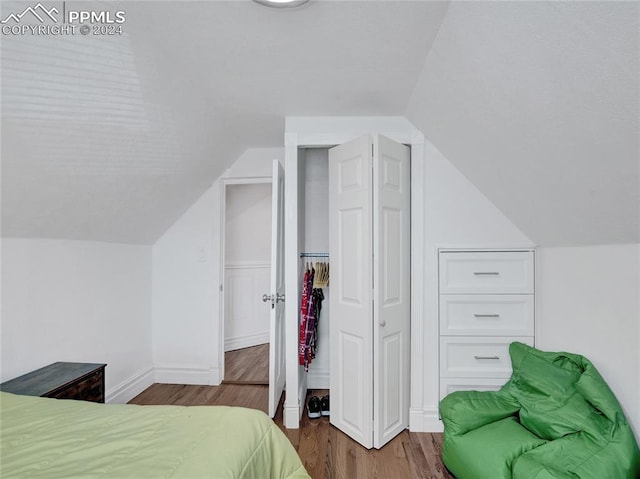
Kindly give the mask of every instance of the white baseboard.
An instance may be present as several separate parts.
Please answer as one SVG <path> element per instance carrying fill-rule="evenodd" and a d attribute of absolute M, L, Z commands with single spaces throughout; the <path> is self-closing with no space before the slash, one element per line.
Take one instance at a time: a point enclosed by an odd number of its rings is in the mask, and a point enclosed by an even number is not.
<path fill-rule="evenodd" d="M 153 384 L 154 380 L 154 368 L 152 367 L 142 371 L 130 378 L 122 382 L 110 390 L 106 395 L 105 402 L 110 403 L 126 403 Z"/>
<path fill-rule="evenodd" d="M 269 332 L 258 333 L 246 336 L 225 339 L 224 346 L 225 352 L 254 346 L 267 343 L 270 341 Z"/>
<path fill-rule="evenodd" d="M 306 399 L 307 385 L 307 378 L 305 374 L 301 374 L 299 384 L 299 388 L 297 392 L 297 395 L 291 394 L 289 390 L 284 391 L 286 392 L 283 414 L 284 426 L 288 429 L 298 429 L 300 425 L 300 420 L 304 410 L 304 403 Z"/>
<path fill-rule="evenodd" d="M 219 386 L 222 382 L 222 378 L 221 374 L 220 369 L 216 369 L 212 368 L 209 370 L 210 376 L 210 381 L 209 385 L 215 386 Z"/>
<path fill-rule="evenodd" d="M 105 402 L 110 403 L 126 403 L 146 389 L 154 383 L 177 384 L 204 385 L 217 385 L 221 384 L 220 371 L 212 368 L 208 369 L 188 367 L 172 366 L 156 366 L 142 371 L 117 385 L 106 393 Z"/>
<path fill-rule="evenodd" d="M 409 430 L 412 432 L 424 432 L 424 413 L 423 409 L 417 408 L 410 408 L 409 413 Z"/>
<path fill-rule="evenodd" d="M 220 373 L 219 369 L 209 368 L 202 368 L 175 366 L 156 366 L 154 369 L 154 382 L 158 383 L 169 384 L 207 385 L 219 385 L 221 381 Z"/>
<path fill-rule="evenodd" d="M 410 408 L 410 419 L 409 429 L 413 432 L 427 432 L 434 433 L 443 432 L 444 428 L 442 421 L 439 418 L 439 412 L 437 408 L 427 408 L 423 409 L 415 408 Z"/>
<path fill-rule="evenodd" d="M 284 424 L 287 429 L 298 429 L 300 421 L 299 409 L 300 409 L 298 405 L 285 404 L 283 414 Z"/>

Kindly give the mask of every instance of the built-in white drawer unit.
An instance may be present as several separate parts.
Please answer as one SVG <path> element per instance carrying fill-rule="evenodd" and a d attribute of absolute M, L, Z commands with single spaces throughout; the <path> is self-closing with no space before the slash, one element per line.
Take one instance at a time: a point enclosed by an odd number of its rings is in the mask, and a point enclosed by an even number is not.
<path fill-rule="evenodd" d="M 440 253 L 440 275 L 439 280 L 440 294 L 533 294 L 534 288 L 534 272 L 533 251 L 493 252 L 471 252 L 457 251 Z"/>
<path fill-rule="evenodd" d="M 440 340 L 440 398 L 456 390 L 498 390 L 511 376 L 511 361 L 508 351 L 510 343 L 517 341 L 534 346 L 535 300 L 534 250 L 522 250 L 482 251 L 478 250 L 439 250 L 439 318 Z"/>

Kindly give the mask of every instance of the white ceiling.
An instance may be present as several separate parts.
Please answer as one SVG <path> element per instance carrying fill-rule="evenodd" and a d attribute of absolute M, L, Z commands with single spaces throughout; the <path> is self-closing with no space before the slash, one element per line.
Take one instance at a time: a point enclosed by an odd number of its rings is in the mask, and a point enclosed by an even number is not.
<path fill-rule="evenodd" d="M 231 1 L 91 3 L 67 2 L 67 8 L 125 10 L 127 19 L 120 37 L 2 37 L 2 236 L 69 238 L 152 244 L 246 148 L 282 145 L 285 115 L 405 115 L 528 236 L 542 244 L 589 244 L 639 241 L 638 154 L 638 3 L 445 2 L 313 1 L 298 10 L 271 10 L 246 0 Z M 1 2 L 2 19 L 26 3 Z"/>
<path fill-rule="evenodd" d="M 554 246 L 640 242 L 640 160 L 638 142 L 640 110 L 639 39 L 639 2 L 453 2 L 438 36 L 427 58 L 406 115 L 503 213 L 537 244 Z"/>

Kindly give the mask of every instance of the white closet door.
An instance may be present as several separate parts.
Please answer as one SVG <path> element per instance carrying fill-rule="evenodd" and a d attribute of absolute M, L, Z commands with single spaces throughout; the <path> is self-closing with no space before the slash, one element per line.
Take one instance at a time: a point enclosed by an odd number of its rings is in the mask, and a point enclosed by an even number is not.
<path fill-rule="evenodd" d="M 273 160 L 272 197 L 272 221 L 271 282 L 269 295 L 271 304 L 270 321 L 269 377 L 269 416 L 274 418 L 278 404 L 284 388 L 285 378 L 285 362 L 284 341 L 285 337 L 284 302 L 284 171 L 278 160 Z"/>
<path fill-rule="evenodd" d="M 372 292 L 372 179 L 371 156 L 372 146 L 370 137 L 366 136 L 329 150 L 329 212 L 331 277 L 330 312 L 330 359 L 331 423 L 365 447 L 371 448 L 373 444 L 373 363 Z"/>
<path fill-rule="evenodd" d="M 374 140 L 373 165 L 373 198 L 374 304 L 373 328 L 374 342 L 373 369 L 374 427 L 374 447 L 379 448 L 409 426 L 410 366 L 410 151 L 408 147 L 378 135 Z"/>

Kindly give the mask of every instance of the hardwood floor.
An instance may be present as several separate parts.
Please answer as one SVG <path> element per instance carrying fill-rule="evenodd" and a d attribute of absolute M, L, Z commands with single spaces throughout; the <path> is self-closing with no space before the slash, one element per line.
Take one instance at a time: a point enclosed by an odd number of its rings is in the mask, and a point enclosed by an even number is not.
<path fill-rule="evenodd" d="M 268 387 L 263 385 L 239 385 L 233 384 L 217 386 L 204 386 L 169 384 L 154 384 L 128 402 L 132 404 L 149 405 L 181 405 L 185 406 L 210 405 L 237 406 L 261 410 L 267 414 L 268 400 Z"/>
<path fill-rule="evenodd" d="M 225 375 L 224 384 L 254 384 L 268 385 L 269 375 L 269 343 L 247 348 L 225 352 Z"/>
<path fill-rule="evenodd" d="M 368 450 L 361 446 L 329 423 L 329 418 L 309 419 L 305 411 L 298 430 L 290 430 L 283 427 L 282 400 L 274 421 L 283 431 L 295 448 L 311 477 L 315 479 L 411 479 L 415 478 L 434 479 L 455 479 L 442 464 L 441 457 L 442 434 L 403 432 L 380 450 Z M 254 386 L 230 384 L 218 386 L 196 386 L 155 384 L 129 402 L 135 404 L 216 405 L 242 406 L 266 411 L 268 387 L 258 385 Z M 321 396 L 328 393 L 322 390 L 309 391 L 309 395 Z"/>

